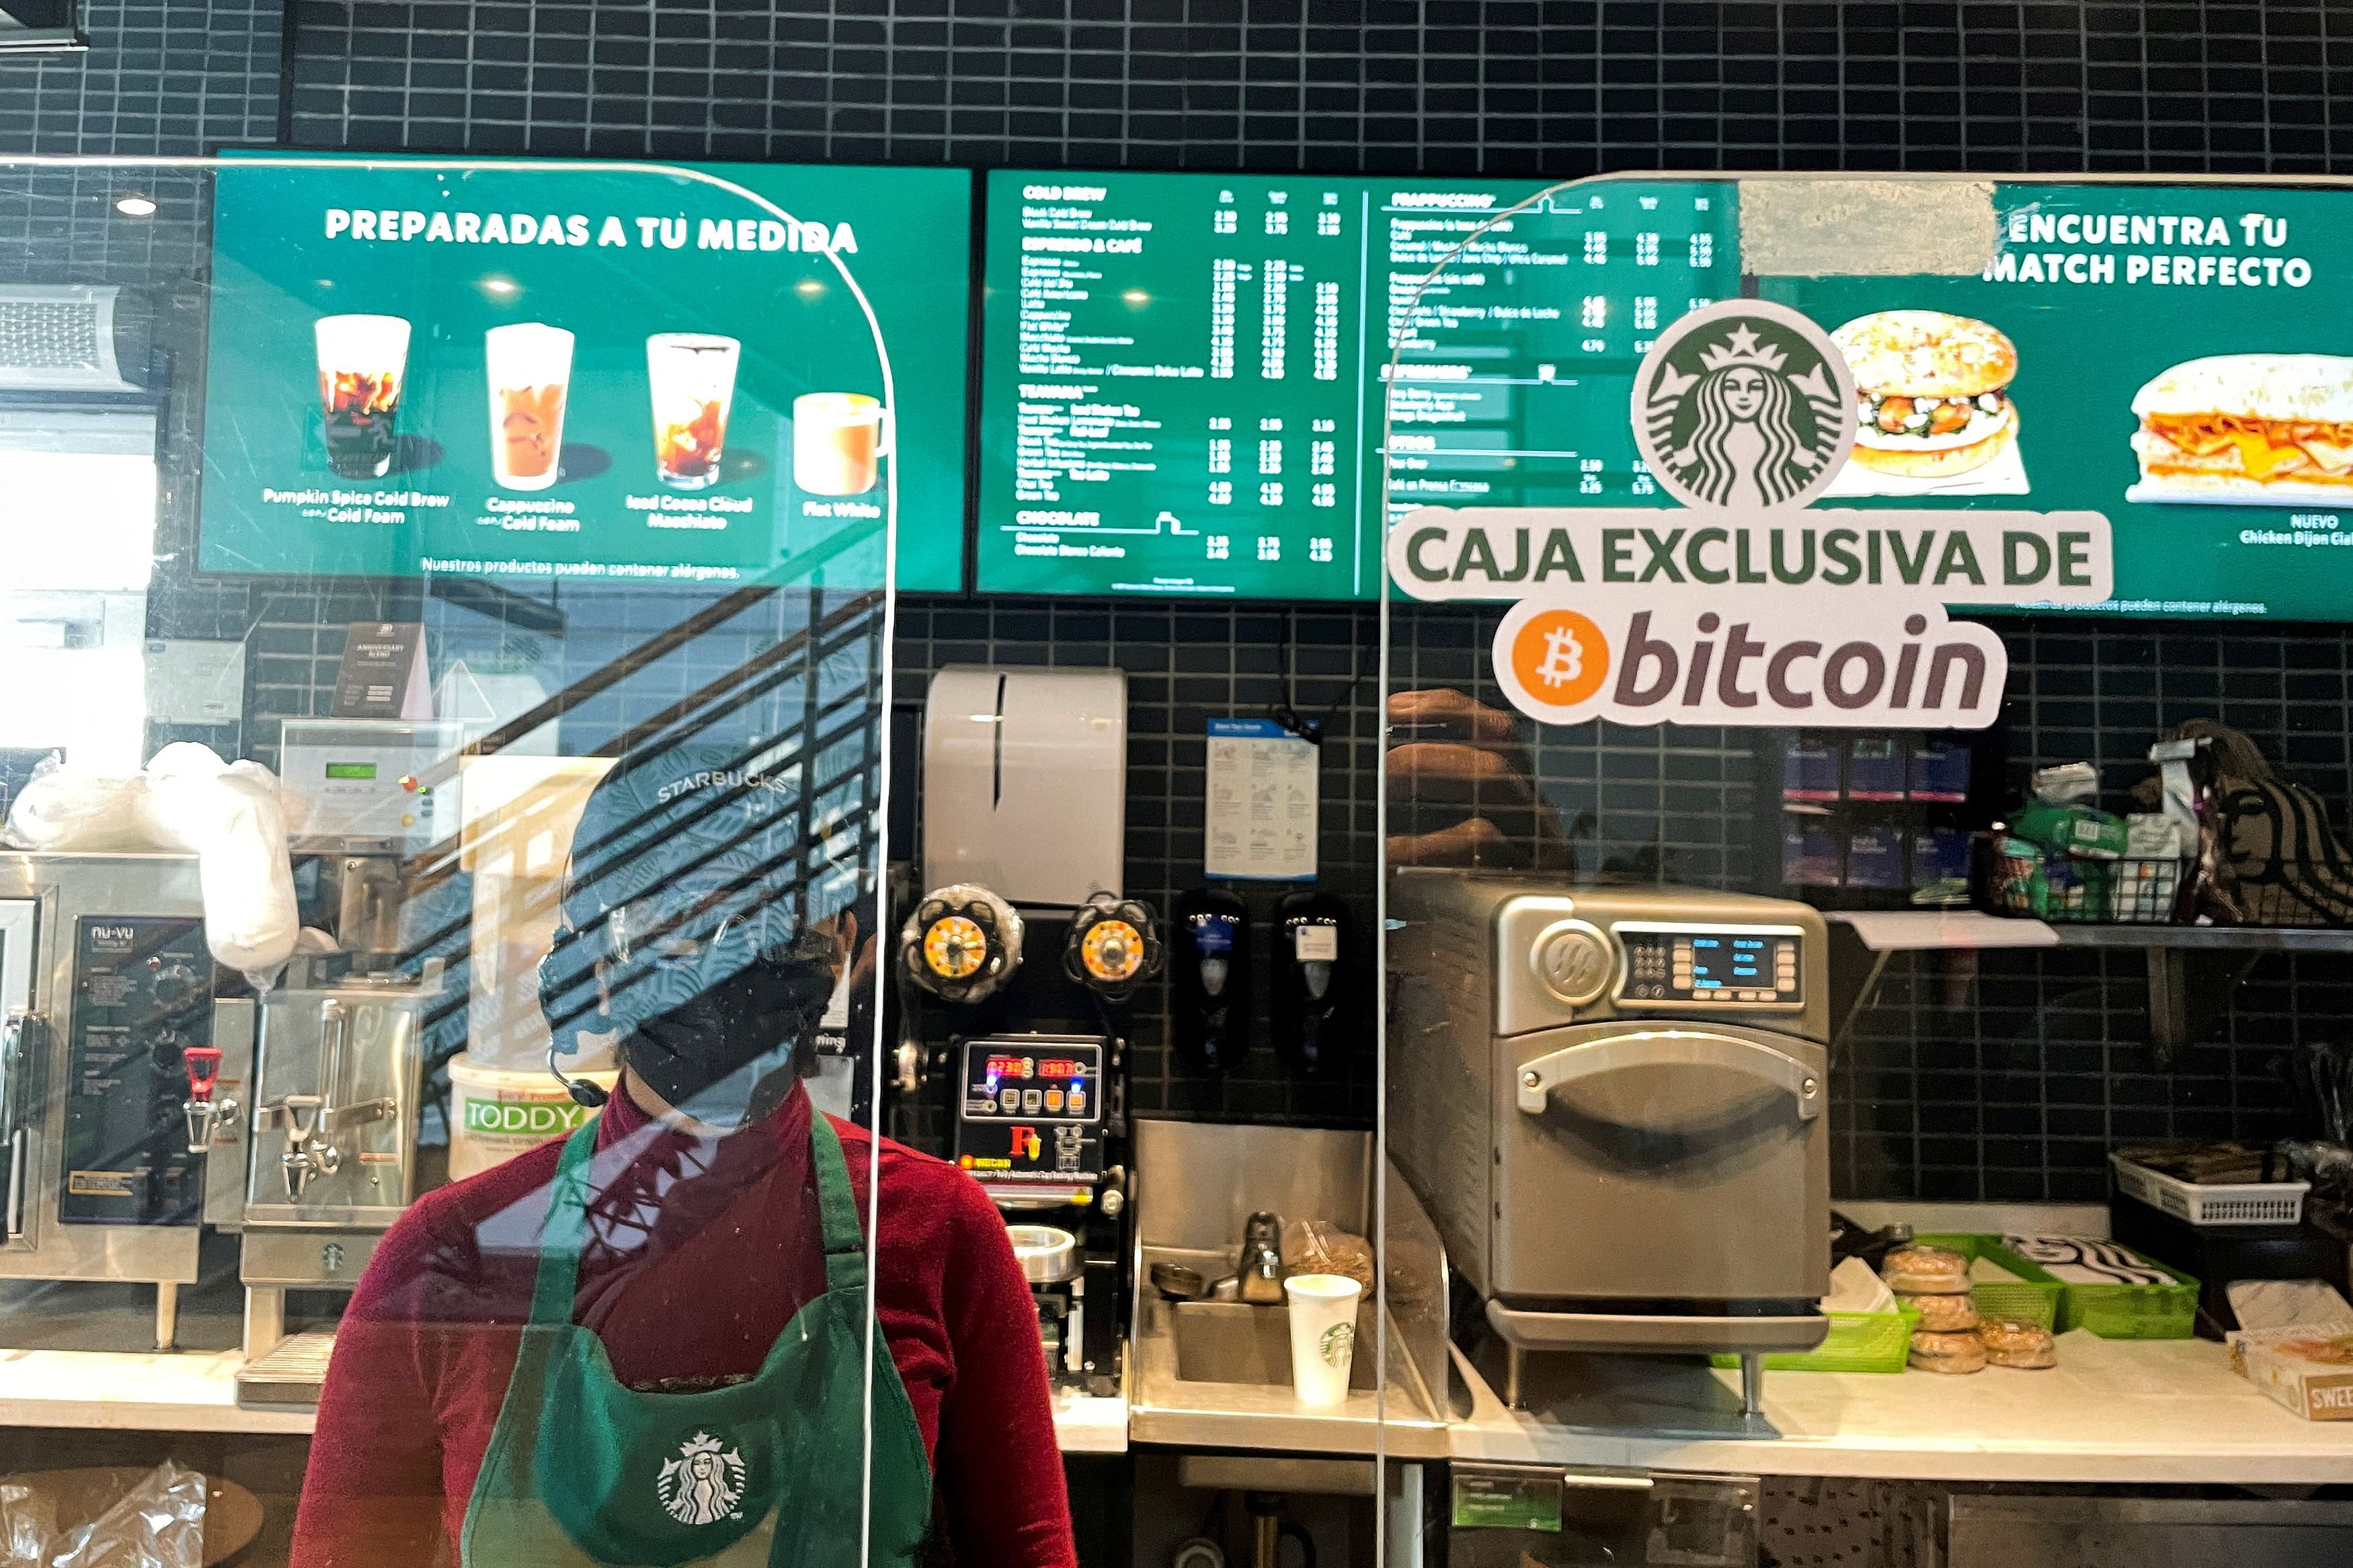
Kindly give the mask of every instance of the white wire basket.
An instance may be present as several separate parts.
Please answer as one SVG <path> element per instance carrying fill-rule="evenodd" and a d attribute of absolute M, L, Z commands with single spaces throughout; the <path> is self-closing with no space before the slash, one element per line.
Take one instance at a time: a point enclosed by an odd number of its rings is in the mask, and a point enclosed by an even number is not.
<path fill-rule="evenodd" d="M 2302 1182 L 2198 1185 L 2137 1164 L 2119 1154 L 2111 1154 L 2111 1163 L 2119 1187 L 2126 1195 L 2197 1227 L 2297 1225 L 2309 1183 Z"/>

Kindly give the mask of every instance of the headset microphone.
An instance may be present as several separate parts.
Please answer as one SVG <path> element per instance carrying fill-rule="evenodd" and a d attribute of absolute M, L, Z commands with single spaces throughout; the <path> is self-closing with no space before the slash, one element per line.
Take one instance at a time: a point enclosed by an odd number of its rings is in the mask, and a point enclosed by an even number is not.
<path fill-rule="evenodd" d="M 609 1091 L 593 1081 L 567 1077 L 557 1062 L 557 1047 L 552 1040 L 548 1055 L 549 1070 L 575 1102 L 589 1110 L 600 1109 L 609 1100 Z"/>

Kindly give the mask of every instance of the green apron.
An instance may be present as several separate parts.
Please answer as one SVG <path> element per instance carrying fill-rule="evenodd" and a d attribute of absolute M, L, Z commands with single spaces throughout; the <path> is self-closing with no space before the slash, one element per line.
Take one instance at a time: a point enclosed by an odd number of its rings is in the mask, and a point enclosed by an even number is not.
<path fill-rule="evenodd" d="M 866 1254 L 839 1140 L 827 1118 L 812 1110 L 811 1152 L 821 1215 L 828 1292 L 800 1308 L 748 1383 L 690 1393 L 640 1394 L 618 1383 L 596 1334 L 572 1322 L 596 1121 L 568 1137 L 554 1185 L 528 1327 L 461 1529 L 463 1568 L 677 1568 L 687 1563 L 733 1568 L 851 1568 L 860 1563 L 867 1454 Z M 931 1486 L 927 1456 L 904 1388 L 878 1325 L 872 1351 L 871 1565 L 913 1563 L 928 1524 Z"/>

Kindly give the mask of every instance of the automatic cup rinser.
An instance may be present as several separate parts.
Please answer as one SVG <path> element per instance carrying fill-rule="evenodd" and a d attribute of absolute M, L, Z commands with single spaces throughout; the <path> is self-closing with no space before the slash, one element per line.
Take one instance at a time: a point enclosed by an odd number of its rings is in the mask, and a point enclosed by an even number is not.
<path fill-rule="evenodd" d="M 1388 1109 L 1393 1152 L 1505 1348 L 1506 1401 L 1517 1406 L 1528 1352 L 1732 1352 L 1742 1357 L 1745 1409 L 1757 1415 L 1762 1355 L 1818 1345 L 1828 1327 L 1816 1304 L 1829 1288 L 1827 940 L 1820 915 L 1801 904 L 1743 895 L 1645 887 L 1571 887 L 1544 877 L 1412 868 L 1394 877 Z"/>

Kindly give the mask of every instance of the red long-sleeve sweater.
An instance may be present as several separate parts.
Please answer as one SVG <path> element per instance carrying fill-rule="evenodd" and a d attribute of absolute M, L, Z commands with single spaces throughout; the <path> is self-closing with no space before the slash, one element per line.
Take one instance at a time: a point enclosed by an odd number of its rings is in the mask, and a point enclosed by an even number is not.
<path fill-rule="evenodd" d="M 537 1247 L 561 1148 L 554 1142 L 420 1199 L 387 1234 L 344 1315 L 321 1402 L 298 1518 L 292 1562 L 300 1568 L 416 1568 L 457 1558 L 458 1531 L 505 1394 L 533 1291 Z M 751 1375 L 797 1309 L 824 1289 L 805 1094 L 797 1091 L 762 1127 L 705 1141 L 654 1121 L 619 1094 L 602 1111 L 574 1321 L 599 1335 L 617 1377 L 632 1388 L 687 1390 Z M 878 1316 L 934 1463 L 935 1514 L 962 1568 L 1076 1568 L 1067 1500 L 1033 1306 L 1000 1217 L 975 1183 L 950 1165 L 884 1140 L 880 1152 L 879 1241 L 872 1247 Z M 865 1129 L 835 1120 L 863 1221 L 874 1142 Z M 842 1474 L 855 1486 L 860 1455 L 841 1455 Z"/>

